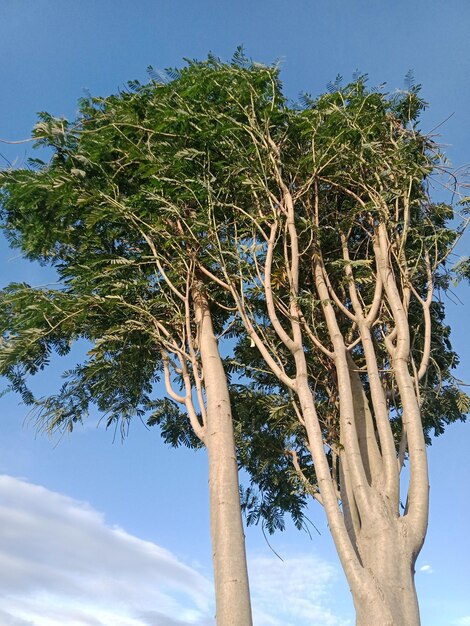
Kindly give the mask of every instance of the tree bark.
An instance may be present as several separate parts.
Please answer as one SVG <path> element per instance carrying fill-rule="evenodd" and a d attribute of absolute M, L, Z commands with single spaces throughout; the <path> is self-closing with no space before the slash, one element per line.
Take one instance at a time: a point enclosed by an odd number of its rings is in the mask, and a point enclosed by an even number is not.
<path fill-rule="evenodd" d="M 419 610 L 414 580 L 414 567 L 415 557 L 410 550 L 406 527 L 401 518 L 387 521 L 382 517 L 382 523 L 373 515 L 362 528 L 357 538 L 359 551 L 364 569 L 364 588 L 360 591 L 351 588 L 356 609 L 356 626 L 420 626 Z"/>
<path fill-rule="evenodd" d="M 381 480 L 373 481 L 371 474 L 365 484 L 353 484 L 353 477 L 349 463 L 351 458 L 347 453 L 346 442 L 340 455 L 341 511 L 336 496 L 332 491 L 334 481 L 325 463 L 322 434 L 315 413 L 315 402 L 305 377 L 297 377 L 297 390 L 313 457 L 322 500 L 336 547 L 349 583 L 357 614 L 357 626 L 420 626 L 419 610 L 414 582 L 414 565 L 425 535 L 421 532 L 416 534 L 416 523 L 409 513 L 400 518 L 398 495 L 395 490 L 389 491 Z M 359 445 L 359 463 L 370 469 L 372 460 L 377 452 L 374 446 L 360 445 L 366 427 L 367 413 L 369 409 L 359 377 L 352 372 L 349 389 L 345 384 L 341 389 L 344 398 L 348 396 L 352 399 L 354 419 L 356 423 L 355 438 Z M 303 355 L 299 351 L 298 370 L 302 368 Z M 398 475 L 398 464 L 395 459 L 394 470 Z"/>
<path fill-rule="evenodd" d="M 199 292 L 195 296 L 196 319 L 199 327 L 199 346 L 204 378 L 204 383 L 206 398 L 206 430 L 205 443 L 208 451 L 211 536 L 216 600 L 216 621 L 218 626 L 252 626 L 252 620 L 244 534 L 240 503 L 238 473 L 228 384 L 213 328 L 210 311 L 203 295 Z"/>

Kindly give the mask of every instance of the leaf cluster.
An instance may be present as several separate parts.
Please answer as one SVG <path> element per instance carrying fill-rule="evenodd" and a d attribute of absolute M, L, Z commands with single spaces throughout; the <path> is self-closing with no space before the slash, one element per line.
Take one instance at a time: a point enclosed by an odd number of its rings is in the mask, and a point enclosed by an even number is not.
<path fill-rule="evenodd" d="M 288 377 L 293 374 L 292 358 L 269 322 L 263 273 L 271 227 L 277 228 L 270 280 L 281 326 L 289 333 L 292 290 L 285 260 L 290 258 L 289 225 L 279 212 L 288 190 L 294 200 L 296 226 L 299 237 L 299 289 L 295 299 L 319 344 L 332 349 L 315 283 L 314 265 L 320 258 L 341 306 L 334 305 L 344 339 L 353 346 L 358 334 L 346 312 L 352 309 L 350 286 L 354 284 L 366 311 L 373 299 L 377 278 L 372 242 L 377 225 L 384 223 L 393 253 L 393 269 L 401 295 L 413 284 L 409 313 L 413 361 L 419 364 L 424 351 L 424 322 L 419 298 L 425 299 L 430 281 L 445 290 L 449 270 L 447 258 L 460 232 L 451 227 L 452 207 L 431 201 L 428 183 L 443 161 L 435 144 L 419 131 L 419 115 L 425 105 L 416 86 L 395 95 L 368 88 L 365 76 L 344 87 L 337 81 L 325 95 L 292 105 L 283 97 L 278 68 L 254 64 L 239 49 L 230 64 L 211 56 L 162 75 L 149 67 L 150 83 L 129 82 L 128 88 L 108 97 L 81 99 L 77 118 L 71 122 L 42 112 L 33 133 L 38 148 L 46 148 L 53 154 L 48 162 L 33 158 L 27 167 L 0 173 L 0 222 L 9 242 L 31 260 L 54 266 L 58 277 L 57 288 L 34 288 L 24 284 L 11 284 L 0 293 L 0 371 L 27 403 L 34 406 L 46 428 L 72 428 L 95 404 L 108 421 L 126 426 L 134 416 L 158 426 L 169 445 L 199 446 L 185 416 L 173 401 L 153 397 L 163 368 L 162 354 L 170 344 L 185 351 L 189 334 L 196 334 L 194 319 L 188 326 L 186 305 L 195 281 L 204 283 L 218 333 L 237 339 L 226 373 L 239 380 L 231 389 L 240 466 L 247 471 L 255 486 L 243 494 L 248 521 L 264 520 L 268 531 L 283 527 L 282 514 L 288 510 L 299 527 L 309 488 L 315 490 L 315 474 L 290 391 L 275 378 L 258 351 L 252 348 L 233 295 L 240 293 L 251 321 Z M 464 418 L 470 402 L 451 373 L 458 361 L 452 347 L 441 300 L 436 298 L 430 309 L 432 324 L 432 359 L 420 386 L 425 435 L 440 434 L 448 423 Z M 338 385 L 332 363 L 307 335 L 304 348 L 308 358 L 308 374 L 325 440 L 330 447 L 339 446 Z M 28 387 L 28 378 L 48 365 L 52 352 L 64 355 L 77 340 L 86 340 L 91 347 L 84 362 L 65 374 L 63 386 L 55 396 L 37 399 Z M 394 324 L 390 310 L 382 303 L 372 334 L 395 435 L 399 440 L 401 407 L 383 340 Z M 350 350 L 368 395 L 369 391 L 361 343 Z M 294 451 L 307 483 L 292 467 Z M 344 257 L 344 240 L 348 242 L 349 260 Z"/>

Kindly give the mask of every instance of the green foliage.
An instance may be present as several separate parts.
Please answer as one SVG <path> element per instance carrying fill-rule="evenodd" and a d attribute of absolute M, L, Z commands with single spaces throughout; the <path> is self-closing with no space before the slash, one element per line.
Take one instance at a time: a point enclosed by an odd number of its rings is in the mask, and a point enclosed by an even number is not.
<path fill-rule="evenodd" d="M 203 63 L 191 62 L 181 72 L 169 72 L 169 82 L 131 83 L 128 91 L 104 98 L 88 98 L 81 101 L 77 119 L 71 123 L 42 112 L 33 133 L 37 146 L 53 150 L 49 164 L 34 159 L 28 168 L 1 173 L 1 215 L 4 232 L 13 246 L 20 248 L 27 258 L 54 266 L 59 276 L 59 288 L 51 290 L 11 284 L 2 294 L 2 334 L 1 370 L 29 403 L 34 400 L 26 385 L 26 376 L 46 366 L 52 350 L 61 353 L 80 337 L 93 344 L 86 364 L 67 374 L 67 383 L 55 399 L 35 399 L 43 417 L 53 427 L 80 419 L 91 401 L 110 415 L 110 420 L 127 419 L 148 409 L 149 394 L 160 369 L 161 334 L 155 331 L 155 321 L 162 322 L 176 340 L 184 334 L 184 310 L 155 264 L 156 256 L 175 289 L 185 290 L 197 257 L 210 266 L 212 242 L 209 235 L 207 208 L 215 179 L 207 167 L 210 161 L 220 177 L 236 177 L 233 153 L 231 170 L 222 170 L 220 150 L 227 145 L 221 137 L 236 133 L 236 126 L 246 106 L 255 107 L 261 117 L 278 95 L 277 70 L 251 66 L 239 51 L 232 64 L 225 65 L 212 57 Z M 227 316 L 219 310 L 215 314 L 221 325 Z M 216 287 L 211 287 L 213 298 L 223 299 Z M 62 408 L 60 398 L 67 398 L 67 409 Z"/>
<path fill-rule="evenodd" d="M 249 522 L 264 520 L 268 531 L 283 527 L 282 513 L 288 511 L 300 528 L 308 491 L 316 491 L 314 470 L 290 392 L 274 377 L 258 351 L 252 347 L 226 284 L 239 285 L 254 324 L 289 376 L 294 365 L 269 322 L 259 267 L 266 263 L 266 237 L 282 198 L 278 172 L 293 195 L 300 243 L 300 306 L 321 344 L 331 347 L 312 273 L 312 259 L 320 254 L 343 307 L 350 308 L 349 284 L 354 281 L 364 302 L 372 302 L 376 279 L 371 247 L 373 229 L 383 222 L 395 247 L 394 273 L 402 278 L 401 289 L 411 281 L 419 297 L 425 298 L 430 266 L 434 282 L 445 291 L 450 270 L 445 260 L 459 233 L 449 227 L 453 208 L 430 200 L 427 184 L 441 158 L 434 143 L 419 131 L 419 113 L 425 106 L 415 85 L 393 96 L 368 88 L 365 76 L 342 88 L 339 80 L 320 98 L 304 97 L 301 104 L 289 105 L 283 96 L 277 68 L 254 64 L 239 49 L 230 64 L 211 56 L 204 62 L 188 61 L 185 67 L 160 73 L 149 67 L 150 83 L 130 82 L 125 91 L 103 98 L 82 98 L 77 118 L 71 122 L 42 112 L 33 133 L 37 146 L 53 152 L 48 163 L 32 158 L 27 168 L 0 173 L 0 220 L 9 242 L 31 260 L 54 266 L 58 276 L 58 288 L 34 288 L 24 284 L 11 284 L 0 293 L 0 371 L 28 405 L 35 407 L 45 428 L 71 428 L 94 406 L 125 431 L 131 418 L 138 417 L 158 426 L 169 445 L 200 446 L 186 416 L 172 400 L 154 398 L 163 367 L 162 354 L 170 344 L 185 351 L 189 333 L 197 332 L 180 295 L 189 294 L 195 281 L 203 282 L 218 332 L 238 339 L 233 354 L 226 364 L 228 374 L 239 378 L 231 390 L 240 463 L 254 483 L 242 496 Z M 436 300 L 431 308 L 433 333 L 431 364 L 420 388 L 426 437 L 443 432 L 447 424 L 465 417 L 470 402 L 451 374 L 458 360 L 451 346 L 442 303 Z M 309 339 L 305 341 L 310 381 L 315 393 L 321 428 L 328 445 L 339 445 L 336 373 L 330 362 Z M 91 346 L 85 361 L 66 374 L 58 395 L 37 399 L 28 387 L 28 377 L 47 366 L 52 353 L 66 354 L 74 342 L 85 339 Z M 374 339 L 394 432 L 399 438 L 401 407 L 382 340 L 393 320 L 385 305 L 374 327 Z M 279 310 L 289 310 L 289 281 L 282 252 L 287 247 L 286 224 L 280 224 L 272 270 L 273 292 Z M 424 348 L 422 311 L 415 297 L 408 310 L 414 362 L 419 363 Z M 336 310 L 343 334 L 352 344 L 356 337 L 344 311 Z M 360 343 L 350 352 L 359 369 L 365 364 Z M 300 479 L 291 462 L 294 451 L 306 480 Z M 342 255 L 342 234 L 348 237 L 350 261 Z M 175 370 L 173 383 L 181 384 L 181 375 Z M 288 332 L 288 314 L 280 321 Z M 466 276 L 468 261 L 459 267 Z M 361 378 L 368 394 L 367 376 Z"/>
<path fill-rule="evenodd" d="M 280 395 L 270 396 L 242 385 L 232 385 L 231 390 L 236 437 L 239 453 L 239 464 L 250 476 L 252 486 L 241 490 L 242 504 L 248 524 L 255 524 L 262 520 L 269 533 L 284 529 L 284 513 L 288 512 L 299 529 L 305 524 L 303 515 L 308 499 L 308 493 L 293 468 L 291 452 L 295 449 L 310 476 L 314 476 L 313 465 L 306 449 L 301 426 L 295 419 L 289 399 Z"/>
<path fill-rule="evenodd" d="M 173 447 L 178 447 L 182 445 L 191 448 L 200 448 L 202 445 L 199 439 L 197 438 L 184 415 L 177 404 L 169 398 L 164 398 L 153 401 L 152 405 L 152 412 L 148 418 L 147 423 L 148 426 L 160 426 L 161 434 L 165 442 Z"/>
<path fill-rule="evenodd" d="M 412 283 L 418 297 L 425 299 L 430 271 L 439 298 L 445 290 L 450 269 L 446 259 L 462 230 L 449 227 L 454 215 L 450 205 L 434 203 L 429 196 L 427 182 L 442 159 L 435 145 L 418 130 L 419 113 L 426 105 L 419 99 L 419 86 L 391 97 L 381 92 L 368 90 L 363 76 L 343 89 L 336 82 L 328 93 L 315 100 L 308 99 L 290 118 L 289 146 L 283 146 L 282 172 L 296 202 L 301 254 L 301 289 L 298 301 L 317 337 L 327 348 L 331 347 L 319 300 L 315 295 L 312 258 L 320 254 L 327 274 L 345 309 L 351 309 L 349 286 L 352 279 L 363 303 L 372 302 L 376 281 L 376 268 L 371 244 L 377 224 L 384 223 L 394 250 L 396 276 L 401 292 Z M 420 389 L 425 434 L 441 434 L 448 423 L 466 418 L 467 397 L 451 373 L 459 361 L 450 344 L 450 330 L 444 320 L 444 309 L 440 298 L 431 305 L 432 339 L 431 362 Z M 337 397 L 335 374 L 315 346 L 311 345 L 310 378 L 315 386 L 318 409 L 327 441 L 339 441 L 339 433 L 333 434 L 338 422 L 332 397 Z M 401 404 L 390 375 L 392 367 L 383 339 L 394 325 L 390 312 L 383 306 L 374 327 L 375 347 L 392 418 L 401 414 Z M 263 371 L 258 356 L 245 350 L 238 360 L 245 374 L 255 380 L 255 386 L 267 392 L 279 389 L 278 379 Z M 419 364 L 424 350 L 424 324 L 421 305 L 412 297 L 409 314 L 413 361 Z M 279 311 L 288 309 L 290 296 L 286 277 L 277 279 L 286 263 L 281 255 L 278 268 L 273 269 L 275 296 Z M 349 320 L 342 310 L 336 310 L 344 337 L 352 343 L 357 336 Z M 360 342 L 351 353 L 359 369 L 366 365 Z M 283 348 L 266 334 L 276 354 L 283 353 Z M 268 214 L 265 221 L 258 220 L 257 225 L 268 230 L 272 219 Z M 344 259 L 342 237 L 348 240 L 349 260 Z M 289 374 L 289 355 L 281 359 Z M 283 322 L 288 332 L 289 322 L 287 315 Z M 278 248 L 286 245 L 280 236 Z M 262 255 L 257 255 L 259 265 L 263 264 Z M 367 378 L 363 377 L 364 387 L 368 390 Z M 250 276 L 256 282 L 253 269 Z M 460 271 L 466 267 L 463 261 Z"/>
<path fill-rule="evenodd" d="M 470 259 L 467 257 L 462 257 L 457 263 L 454 267 L 455 277 L 456 277 L 455 282 L 457 283 L 464 279 L 470 282 Z"/>

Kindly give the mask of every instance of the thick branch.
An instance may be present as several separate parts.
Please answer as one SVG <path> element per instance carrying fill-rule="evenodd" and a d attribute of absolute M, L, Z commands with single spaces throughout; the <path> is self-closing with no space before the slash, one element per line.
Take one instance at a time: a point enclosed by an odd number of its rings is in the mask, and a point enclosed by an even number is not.
<path fill-rule="evenodd" d="M 429 484 L 426 449 L 419 406 L 412 378 L 408 369 L 408 363 L 410 356 L 410 342 L 408 320 L 390 265 L 388 242 L 385 225 L 381 224 L 378 229 L 376 241 L 374 247 L 379 269 L 381 273 L 388 302 L 394 318 L 397 335 L 397 344 L 392 359 L 392 363 L 403 410 L 403 421 L 407 434 L 410 465 L 410 480 L 408 496 L 409 504 L 408 510 L 405 516 L 409 526 L 409 532 L 412 539 L 412 550 L 418 551 L 424 540 L 427 526 L 429 502 Z"/>
<path fill-rule="evenodd" d="M 342 443 L 348 456 L 348 464 L 351 474 L 352 484 L 356 501 L 360 510 L 366 510 L 369 506 L 369 487 L 359 446 L 354 415 L 354 408 L 347 356 L 347 352 L 342 335 L 337 322 L 334 310 L 331 304 L 320 261 L 316 260 L 314 267 L 316 286 L 332 343 L 334 348 L 334 358 L 337 375 L 340 407 L 340 418 L 342 437 Z"/>
<path fill-rule="evenodd" d="M 374 424 L 367 397 L 362 384 L 361 380 L 351 356 L 348 354 L 348 361 L 350 364 L 350 371 L 351 385 L 353 396 L 354 410 L 359 444 L 361 451 L 367 477 L 370 484 L 380 484 L 383 480 L 383 466 L 382 457 L 379 449 L 377 443 Z"/>

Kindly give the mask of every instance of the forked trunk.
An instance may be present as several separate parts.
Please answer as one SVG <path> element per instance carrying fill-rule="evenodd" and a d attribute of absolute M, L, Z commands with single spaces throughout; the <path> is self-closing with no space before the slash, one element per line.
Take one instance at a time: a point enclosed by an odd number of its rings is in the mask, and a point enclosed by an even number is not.
<path fill-rule="evenodd" d="M 196 298 L 196 309 L 199 326 L 199 346 L 204 375 L 204 382 L 206 397 L 206 433 L 205 442 L 208 452 L 211 535 L 216 598 L 216 621 L 218 626 L 251 626 L 252 620 L 245 547 L 245 541 L 240 504 L 238 475 L 229 392 L 226 377 L 213 328 L 210 313 L 202 296 Z"/>
<path fill-rule="evenodd" d="M 388 524 L 377 524 L 373 527 L 362 527 L 358 537 L 358 546 L 363 566 L 363 586 L 362 590 L 351 588 L 356 609 L 356 626 L 419 626 L 420 622 L 418 602 L 414 582 L 414 557 L 410 552 L 402 520 L 397 519 Z"/>
<path fill-rule="evenodd" d="M 344 450 L 340 453 L 340 494 L 336 492 L 323 451 L 323 442 L 318 422 L 315 418 L 315 404 L 306 383 L 299 385 L 299 397 L 316 470 L 321 497 L 335 544 L 349 584 L 355 605 L 357 618 L 356 626 L 420 626 L 419 610 L 414 582 L 414 563 L 424 541 L 426 523 L 416 524 L 410 509 L 404 516 L 399 516 L 399 503 L 395 488 L 389 492 L 380 470 L 382 465 L 369 464 L 368 480 L 354 488 L 351 464 L 355 460 L 345 455 Z M 364 414 L 357 403 L 354 420 L 364 419 Z M 426 489 L 422 497 L 426 509 L 427 495 Z M 375 458 L 367 451 L 361 450 L 370 459 Z M 398 473 L 398 465 L 395 459 L 395 466 Z M 339 496 L 341 508 L 337 505 Z"/>

